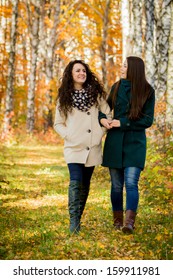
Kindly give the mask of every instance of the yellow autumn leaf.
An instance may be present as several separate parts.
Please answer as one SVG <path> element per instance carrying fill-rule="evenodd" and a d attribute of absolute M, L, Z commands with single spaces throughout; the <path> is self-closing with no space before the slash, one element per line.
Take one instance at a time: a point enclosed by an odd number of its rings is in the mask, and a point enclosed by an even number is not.
<path fill-rule="evenodd" d="M 102 249 L 106 248 L 105 247 L 105 245 L 100 242 L 97 242 L 98 247 Z"/>
<path fill-rule="evenodd" d="M 159 234 L 154 238 L 157 239 L 159 242 L 162 238 L 162 235 L 160 234 Z"/>

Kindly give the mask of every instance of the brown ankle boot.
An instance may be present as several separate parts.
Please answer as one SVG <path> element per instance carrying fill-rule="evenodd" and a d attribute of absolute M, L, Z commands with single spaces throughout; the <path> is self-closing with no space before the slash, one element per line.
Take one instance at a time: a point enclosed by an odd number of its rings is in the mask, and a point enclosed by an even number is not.
<path fill-rule="evenodd" d="M 113 211 L 113 222 L 115 229 L 120 229 L 123 225 L 123 211 Z"/>
<path fill-rule="evenodd" d="M 133 233 L 135 220 L 136 214 L 137 213 L 131 210 L 127 210 L 126 213 L 125 224 L 122 229 L 123 232 L 126 233 Z"/>

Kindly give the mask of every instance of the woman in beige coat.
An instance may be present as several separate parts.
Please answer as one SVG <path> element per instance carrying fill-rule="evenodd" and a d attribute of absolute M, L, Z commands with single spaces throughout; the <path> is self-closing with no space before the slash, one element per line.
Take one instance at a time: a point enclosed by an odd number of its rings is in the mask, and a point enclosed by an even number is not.
<path fill-rule="evenodd" d="M 101 143 L 104 132 L 98 121 L 98 112 L 100 111 L 107 114 L 111 111 L 106 101 L 106 94 L 102 85 L 86 63 L 81 60 L 74 60 L 69 63 L 65 69 L 63 76 L 61 85 L 58 92 L 54 128 L 59 135 L 64 139 L 64 155 L 68 166 L 70 177 L 69 191 L 68 196 L 69 200 L 68 202 L 70 218 L 70 233 L 78 233 L 80 229 L 80 220 L 88 197 L 91 177 L 95 166 L 102 164 L 102 148 Z"/>

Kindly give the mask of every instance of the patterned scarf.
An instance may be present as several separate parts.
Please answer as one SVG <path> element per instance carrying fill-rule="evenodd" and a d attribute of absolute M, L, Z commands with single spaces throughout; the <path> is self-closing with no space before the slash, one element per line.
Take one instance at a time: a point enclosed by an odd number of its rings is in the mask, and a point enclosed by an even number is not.
<path fill-rule="evenodd" d="M 80 90 L 76 90 L 76 89 L 72 92 L 71 97 L 72 95 L 72 107 L 76 108 L 81 111 L 84 112 L 88 111 L 94 104 L 95 102 L 94 98 L 91 91 L 91 87 L 89 84 L 87 87 Z"/>

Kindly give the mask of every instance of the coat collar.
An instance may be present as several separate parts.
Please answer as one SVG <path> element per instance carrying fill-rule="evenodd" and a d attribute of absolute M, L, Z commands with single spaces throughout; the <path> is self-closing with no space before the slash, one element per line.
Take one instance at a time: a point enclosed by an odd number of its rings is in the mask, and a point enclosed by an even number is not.
<path fill-rule="evenodd" d="M 129 102 L 131 94 L 131 81 L 126 79 L 121 79 L 120 83 L 119 92 L 119 96 L 126 101 L 128 101 Z"/>

